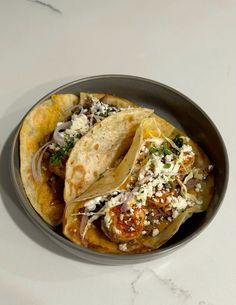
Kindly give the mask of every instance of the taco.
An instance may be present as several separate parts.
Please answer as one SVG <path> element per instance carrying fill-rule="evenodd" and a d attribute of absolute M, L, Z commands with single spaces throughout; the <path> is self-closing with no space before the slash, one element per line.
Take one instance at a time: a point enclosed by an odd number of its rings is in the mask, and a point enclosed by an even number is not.
<path fill-rule="evenodd" d="M 206 210 L 213 195 L 214 179 L 211 172 L 213 167 L 210 163 L 208 158 L 198 145 L 177 129 L 157 116 L 154 116 L 143 120 L 135 135 L 131 147 L 122 161 L 115 169 L 107 171 L 101 179 L 96 182 L 83 194 L 76 200 L 66 207 L 63 224 L 64 235 L 77 244 L 100 252 L 113 253 L 141 253 L 151 251 L 158 248 L 166 242 L 177 232 L 179 228 L 193 213 L 202 212 Z"/>
<path fill-rule="evenodd" d="M 81 92 L 80 97 L 70 94 L 55 94 L 48 100 L 34 107 L 24 119 L 20 133 L 20 152 L 21 174 L 24 187 L 29 200 L 34 208 L 46 222 L 53 226 L 61 223 L 65 204 L 63 196 L 65 175 L 67 161 L 71 153 L 70 164 L 78 163 L 71 174 L 69 165 L 67 176 L 67 183 L 71 186 L 65 194 L 66 200 L 73 199 L 88 188 L 104 171 L 115 163 L 128 150 L 136 129 L 142 119 L 151 115 L 153 111 L 149 109 L 139 108 L 128 100 L 105 94 L 91 94 Z M 73 189 L 74 177 L 80 187 Z M 114 145 L 116 152 L 108 152 Z M 91 162 L 90 156 L 96 157 Z M 83 165 L 78 161 L 83 160 Z M 78 153 L 80 159 L 76 158 Z"/>

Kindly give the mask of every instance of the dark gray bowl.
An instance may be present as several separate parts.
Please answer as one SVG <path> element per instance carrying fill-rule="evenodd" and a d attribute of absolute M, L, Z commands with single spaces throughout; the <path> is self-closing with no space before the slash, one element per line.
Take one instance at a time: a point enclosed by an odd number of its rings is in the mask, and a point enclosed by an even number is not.
<path fill-rule="evenodd" d="M 207 212 L 194 215 L 182 225 L 176 235 L 160 248 L 149 253 L 129 255 L 103 254 L 75 245 L 61 234 L 61 228 L 53 228 L 43 221 L 33 208 L 28 200 L 23 187 L 20 174 L 19 153 L 19 131 L 22 123 L 20 123 L 13 142 L 11 156 L 11 170 L 13 183 L 18 194 L 21 205 L 33 223 L 56 243 L 68 251 L 79 257 L 96 263 L 107 264 L 123 264 L 147 261 L 160 257 L 169 253 L 184 245 L 195 237 L 211 222 L 219 208 L 224 196 L 226 190 L 228 178 L 228 158 L 224 143 L 216 127 L 209 117 L 205 114 L 203 110 L 188 98 L 179 92 L 167 86 L 151 80 L 138 77 L 122 75 L 103 75 L 80 79 L 65 85 L 51 92 L 36 103 L 38 104 L 49 98 L 52 93 L 71 93 L 78 94 L 82 91 L 100 92 L 114 94 L 128 99 L 143 106 L 154 108 L 157 113 L 188 134 L 194 141 L 198 143 L 207 154 L 215 169 L 215 187 L 214 196 Z"/>

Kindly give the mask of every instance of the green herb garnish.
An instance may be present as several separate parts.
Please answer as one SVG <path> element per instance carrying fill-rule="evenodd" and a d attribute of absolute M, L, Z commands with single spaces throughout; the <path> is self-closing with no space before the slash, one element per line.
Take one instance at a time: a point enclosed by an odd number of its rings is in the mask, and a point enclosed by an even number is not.
<path fill-rule="evenodd" d="M 168 168 L 167 169 L 171 167 L 171 164 L 164 164 L 164 168 Z"/>
<path fill-rule="evenodd" d="M 73 147 L 74 145 L 74 141 L 72 140 L 66 140 L 66 145 L 57 150 L 53 152 L 50 158 L 50 162 L 54 165 L 58 165 L 63 157 L 68 155 L 70 151 Z"/>
<path fill-rule="evenodd" d="M 155 147 L 156 146 L 151 146 L 149 149 L 149 153 L 152 154 L 157 153 L 155 152 L 159 152 L 159 148 Z"/>
<path fill-rule="evenodd" d="M 154 146 L 151 146 L 149 149 L 149 153 L 152 154 L 157 153 L 161 156 L 162 155 L 168 155 L 172 154 L 172 152 L 168 147 L 168 143 L 164 142 L 166 143 L 164 143 L 159 147 L 158 148 Z"/>
<path fill-rule="evenodd" d="M 172 154 L 172 151 L 168 148 L 168 144 L 166 143 L 164 143 L 163 146 L 163 151 L 164 155 L 168 155 Z"/>

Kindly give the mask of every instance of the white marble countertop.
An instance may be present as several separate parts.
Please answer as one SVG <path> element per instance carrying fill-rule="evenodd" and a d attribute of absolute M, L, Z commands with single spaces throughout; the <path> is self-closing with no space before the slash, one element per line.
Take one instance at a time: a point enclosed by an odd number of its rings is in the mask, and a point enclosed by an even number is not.
<path fill-rule="evenodd" d="M 69 1 L 57 0 L 37 1 L 17 0 L 0 2 L 0 84 L 0 147 L 2 151 L 0 159 L 0 235 L 1 239 L 0 256 L 0 303 L 6 305 L 118 304 L 123 305 L 153 304 L 166 305 L 234 305 L 236 298 L 236 224 L 235 220 L 236 210 L 236 143 L 235 138 L 236 86 L 236 1 L 232 0 L 196 1 L 192 0 L 166 1 L 153 0 L 115 1 Z M 169 85 L 184 93 L 198 103 L 216 123 L 225 141 L 228 150 L 231 170 L 228 190 L 222 206 L 215 219 L 203 233 L 187 245 L 169 256 L 144 264 L 118 267 L 93 265 L 78 261 L 55 245 L 36 228 L 18 208 L 8 174 L 9 148 L 9 136 L 27 109 L 39 98 L 59 85 L 83 75 L 107 74 L 105 73 L 118 73 L 136 75 L 153 79 Z"/>

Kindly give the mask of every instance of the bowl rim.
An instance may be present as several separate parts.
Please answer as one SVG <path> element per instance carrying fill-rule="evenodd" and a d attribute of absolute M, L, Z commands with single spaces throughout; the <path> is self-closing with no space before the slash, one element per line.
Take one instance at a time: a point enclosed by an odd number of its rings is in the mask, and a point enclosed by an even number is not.
<path fill-rule="evenodd" d="M 88 260 L 93 260 L 92 258 L 98 257 L 102 259 L 106 259 L 116 261 L 129 261 L 131 262 L 135 260 L 153 259 L 164 255 L 170 253 L 191 241 L 197 236 L 210 224 L 221 207 L 227 188 L 229 176 L 229 164 L 228 155 L 224 141 L 218 129 L 214 123 L 204 110 L 188 97 L 174 88 L 156 81 L 138 76 L 119 74 L 100 74 L 102 75 L 89 76 L 77 79 L 62 85 L 51 91 L 45 95 L 36 102 L 32 106 L 23 117 L 18 125 L 17 125 L 14 138 L 12 143 L 10 157 L 10 165 L 11 179 L 22 207 L 31 221 L 38 227 L 48 236 L 63 247 L 70 248 L 76 256 L 80 256 L 80 254 L 84 254 Z M 217 136 L 222 147 L 225 166 L 225 175 L 224 184 L 222 188 L 222 191 L 218 199 L 218 204 L 207 221 L 203 223 L 193 232 L 182 239 L 169 246 L 166 248 L 160 248 L 146 253 L 128 254 L 118 254 L 97 252 L 87 248 L 85 248 L 72 242 L 65 237 L 60 235 L 51 228 L 33 208 L 25 192 L 24 187 L 21 191 L 17 182 L 17 176 L 15 168 L 15 150 L 19 142 L 19 134 L 23 121 L 30 111 L 37 105 L 43 102 L 53 94 L 60 92 L 70 86 L 75 85 L 78 83 L 88 81 L 99 79 L 103 79 L 106 78 L 119 78 L 133 80 L 150 83 L 168 90 L 182 98 L 187 102 L 191 104 L 208 120 Z M 18 167 L 19 173 L 21 169 Z M 19 157 L 19 150 L 18 152 L 18 159 Z"/>

